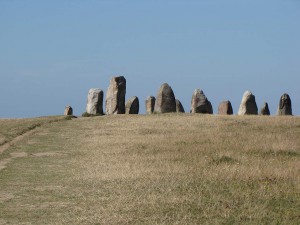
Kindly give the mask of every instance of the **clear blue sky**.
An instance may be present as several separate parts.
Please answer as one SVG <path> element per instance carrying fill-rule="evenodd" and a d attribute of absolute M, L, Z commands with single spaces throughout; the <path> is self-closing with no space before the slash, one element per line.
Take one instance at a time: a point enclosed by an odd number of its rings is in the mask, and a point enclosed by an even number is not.
<path fill-rule="evenodd" d="M 186 111 L 189 111 L 192 92 L 197 88 L 203 89 L 205 94 L 212 103 L 215 113 L 220 101 L 230 99 L 236 114 L 244 91 L 251 90 L 256 97 L 259 109 L 266 100 L 269 104 L 271 113 L 275 114 L 280 96 L 286 91 L 292 100 L 294 114 L 300 115 L 300 0 L 160 0 L 53 0 L 49 1 L 31 0 L 0 0 L 0 117 L 30 117 L 62 114 L 66 105 L 70 104 L 78 116 L 85 111 L 86 99 L 89 88 L 96 87 L 106 91 L 111 77 L 115 75 L 124 75 L 127 80 L 127 99 L 136 94 L 140 98 L 141 112 L 144 113 L 144 101 L 148 95 L 155 95 L 161 84 L 166 82 L 171 85 L 177 98 L 181 100 Z"/>

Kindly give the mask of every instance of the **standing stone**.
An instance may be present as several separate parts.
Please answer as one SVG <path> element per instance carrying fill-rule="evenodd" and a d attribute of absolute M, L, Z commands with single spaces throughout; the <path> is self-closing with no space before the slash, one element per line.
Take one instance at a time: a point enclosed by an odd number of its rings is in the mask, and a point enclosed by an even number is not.
<path fill-rule="evenodd" d="M 139 101 L 138 97 L 135 96 L 133 97 L 127 101 L 126 106 L 126 114 L 138 114 L 139 112 Z"/>
<path fill-rule="evenodd" d="M 191 113 L 200 113 L 209 114 L 213 114 L 213 109 L 211 103 L 206 97 L 203 91 L 199 89 L 196 89 L 193 94 L 191 104 Z"/>
<path fill-rule="evenodd" d="M 147 98 L 145 102 L 146 108 L 146 113 L 148 114 L 152 114 L 154 112 L 155 102 L 156 100 L 154 96 L 151 96 L 147 97 Z"/>
<path fill-rule="evenodd" d="M 176 101 L 176 112 L 179 113 L 185 113 L 185 111 L 181 103 L 177 98 Z"/>
<path fill-rule="evenodd" d="M 238 115 L 256 115 L 258 114 L 258 110 L 257 105 L 255 100 L 255 96 L 249 91 L 246 91 L 243 96 L 238 113 Z"/>
<path fill-rule="evenodd" d="M 292 115 L 292 105 L 290 97 L 288 94 L 285 93 L 281 96 L 278 109 L 277 114 L 278 115 Z"/>
<path fill-rule="evenodd" d="M 122 76 L 118 76 L 120 77 L 114 77 L 110 80 L 110 84 L 107 92 L 106 101 L 106 114 L 110 115 L 111 114 L 124 114 L 125 112 L 125 105 L 126 85 L 126 79 Z"/>
<path fill-rule="evenodd" d="M 270 115 L 270 111 L 268 105 L 268 104 L 266 101 L 263 106 L 260 110 L 260 115 Z"/>
<path fill-rule="evenodd" d="M 174 93 L 171 87 L 166 83 L 164 83 L 160 88 L 157 94 L 157 97 L 155 103 L 155 110 L 153 110 L 157 113 L 163 113 L 176 112 L 176 102 Z"/>
<path fill-rule="evenodd" d="M 73 115 L 73 110 L 71 106 L 66 106 L 65 108 L 64 115 Z"/>
<path fill-rule="evenodd" d="M 91 88 L 93 89 L 90 89 L 88 94 L 87 101 L 86 111 L 88 114 L 95 115 L 103 115 L 103 92 L 101 89 L 95 88 Z"/>
<path fill-rule="evenodd" d="M 233 114 L 233 110 L 232 105 L 230 101 L 224 101 L 220 103 L 218 109 L 218 114 L 223 115 L 231 115 Z"/>

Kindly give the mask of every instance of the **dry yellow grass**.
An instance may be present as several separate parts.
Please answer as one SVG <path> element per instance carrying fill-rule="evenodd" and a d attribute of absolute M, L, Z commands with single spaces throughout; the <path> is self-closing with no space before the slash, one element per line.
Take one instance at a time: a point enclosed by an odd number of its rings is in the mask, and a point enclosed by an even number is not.
<path fill-rule="evenodd" d="M 6 154 L 7 157 L 14 157 L 4 170 L 0 170 L 0 224 L 300 224 L 300 117 L 222 116 L 179 114 L 146 115 L 125 115 L 84 118 L 44 125 L 30 138 L 26 139 L 22 144 L 9 149 Z"/>
<path fill-rule="evenodd" d="M 47 117 L 19 119 L 0 119 L 0 146 L 10 141 L 14 138 L 25 133 L 26 132 L 34 129 L 44 124 L 54 122 L 65 119 L 61 116 L 53 116 L 51 117 Z"/>

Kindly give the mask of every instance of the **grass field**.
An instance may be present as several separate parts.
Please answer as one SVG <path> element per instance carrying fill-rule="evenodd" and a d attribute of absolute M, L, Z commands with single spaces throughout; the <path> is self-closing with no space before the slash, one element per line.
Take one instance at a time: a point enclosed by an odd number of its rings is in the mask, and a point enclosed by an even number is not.
<path fill-rule="evenodd" d="M 161 224 L 300 224 L 300 117 L 224 116 L 177 114 L 155 115 L 119 115 L 67 120 L 63 117 L 56 117 L 19 120 L 0 120 L 1 145 L 32 129 L 32 133 L 15 143 L 0 154 L 0 207 L 0 224 Z"/>

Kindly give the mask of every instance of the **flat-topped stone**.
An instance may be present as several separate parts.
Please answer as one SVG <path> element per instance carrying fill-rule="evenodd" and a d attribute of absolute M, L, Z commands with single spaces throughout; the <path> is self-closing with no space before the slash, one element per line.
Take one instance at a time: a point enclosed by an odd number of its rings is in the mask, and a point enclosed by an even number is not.
<path fill-rule="evenodd" d="M 125 105 L 126 85 L 126 80 L 123 76 L 119 76 L 117 77 L 113 77 L 110 81 L 110 85 L 109 85 L 106 97 L 106 114 L 110 115 L 111 114 L 125 114 Z"/>
<path fill-rule="evenodd" d="M 97 88 L 91 88 L 89 91 L 88 95 L 87 100 L 86 112 L 91 115 L 102 115 L 103 113 L 103 92 L 101 89 Z"/>
<path fill-rule="evenodd" d="M 233 114 L 233 110 L 232 105 L 230 101 L 223 101 L 219 104 L 218 109 L 218 114 L 223 115 L 231 115 Z"/>

